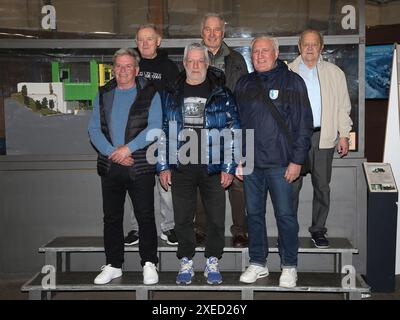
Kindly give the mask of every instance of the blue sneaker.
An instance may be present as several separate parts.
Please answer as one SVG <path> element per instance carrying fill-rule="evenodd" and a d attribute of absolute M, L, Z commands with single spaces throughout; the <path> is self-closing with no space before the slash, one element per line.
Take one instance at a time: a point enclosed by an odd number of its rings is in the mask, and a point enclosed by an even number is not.
<path fill-rule="evenodd" d="M 180 269 L 178 274 L 176 278 L 176 283 L 179 284 L 190 284 L 194 275 L 193 265 L 193 261 L 188 259 L 189 258 L 185 257 L 181 259 Z"/>
<path fill-rule="evenodd" d="M 204 272 L 204 276 L 207 277 L 207 283 L 210 284 L 221 284 L 222 282 L 222 278 L 218 265 L 218 259 L 215 257 L 209 257 L 206 262 L 205 270 Z"/>

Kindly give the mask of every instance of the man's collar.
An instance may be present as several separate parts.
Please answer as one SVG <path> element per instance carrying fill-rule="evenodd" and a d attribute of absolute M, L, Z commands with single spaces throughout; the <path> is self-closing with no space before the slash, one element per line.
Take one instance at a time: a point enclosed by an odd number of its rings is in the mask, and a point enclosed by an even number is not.
<path fill-rule="evenodd" d="M 213 56 L 218 57 L 222 55 L 222 56 L 226 56 L 230 54 L 229 48 L 222 40 L 222 43 L 220 47 L 217 51 L 215 55 Z M 204 40 L 202 40 L 201 43 L 205 46 Z M 208 48 L 208 52 L 212 54 L 212 53 Z"/>
<path fill-rule="evenodd" d="M 323 59 L 321 55 L 319 55 L 316 65 L 314 65 L 311 69 L 315 68 L 319 64 L 323 61 Z M 302 65 L 308 68 L 309 69 L 310 69 L 304 62 L 302 57 L 300 55 L 300 65 Z"/>

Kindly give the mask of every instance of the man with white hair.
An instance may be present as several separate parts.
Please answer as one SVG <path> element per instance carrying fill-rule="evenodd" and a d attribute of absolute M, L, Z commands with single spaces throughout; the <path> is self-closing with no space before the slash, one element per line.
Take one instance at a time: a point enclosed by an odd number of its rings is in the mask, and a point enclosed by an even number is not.
<path fill-rule="evenodd" d="M 285 63 L 278 59 L 279 48 L 277 39 L 266 36 L 261 36 L 254 39 L 251 45 L 251 56 L 255 71 L 239 79 L 235 91 L 235 95 L 241 119 L 241 126 L 243 130 L 254 129 L 254 169 L 251 174 L 238 177 L 243 178 L 246 203 L 249 241 L 249 249 L 250 265 L 240 277 L 240 281 L 246 283 L 253 283 L 259 278 L 267 276 L 269 272 L 266 263 L 268 253 L 267 228 L 265 219 L 267 194 L 270 194 L 275 213 L 278 231 L 278 247 L 281 259 L 282 273 L 279 280 L 279 285 L 283 287 L 296 287 L 297 277 L 298 233 L 299 228 L 296 213 L 293 207 L 293 193 L 292 182 L 299 177 L 301 166 L 306 159 L 312 133 L 312 114 L 305 84 L 301 77 L 288 69 Z"/>
<path fill-rule="evenodd" d="M 246 63 L 242 55 L 238 52 L 228 47 L 226 43 L 223 41 L 225 33 L 225 21 L 222 16 L 216 13 L 208 13 L 203 18 L 201 24 L 201 30 L 202 42 L 207 48 L 210 61 L 210 65 L 219 69 L 224 73 L 226 81 L 225 85 L 233 92 L 237 81 L 240 77 L 248 73 Z M 235 247 L 246 247 L 248 242 L 247 235 L 247 230 L 243 183 L 235 178 L 228 189 L 232 220 L 232 225 L 230 229 L 232 236 L 232 245 Z M 196 237 L 198 244 L 202 243 L 205 236 L 205 231 L 206 221 L 203 207 L 199 197 L 195 221 L 196 229 Z"/>
<path fill-rule="evenodd" d="M 350 117 L 351 105 L 345 74 L 339 67 L 322 59 L 322 53 L 324 46 L 323 36 L 318 30 L 308 29 L 300 34 L 298 46 L 300 54 L 289 66 L 292 70 L 300 75 L 305 81 L 310 99 L 313 115 L 314 127 L 311 146 L 306 164 L 302 170 L 304 174 L 310 172 L 313 189 L 312 221 L 309 230 L 312 240 L 317 248 L 329 248 L 329 242 L 326 236 L 326 223 L 330 206 L 330 184 L 334 151 L 336 147 L 338 153 L 343 157 L 349 153 L 349 137 L 352 126 L 352 121 Z M 303 178 L 299 177 L 293 185 L 294 189 L 294 206 L 297 213 L 300 192 Z"/>
<path fill-rule="evenodd" d="M 183 63 L 185 69 L 178 78 L 175 89 L 166 95 L 163 116 L 163 130 L 165 134 L 166 140 L 160 139 L 160 150 L 165 142 L 166 148 L 166 155 L 159 160 L 157 167 L 162 185 L 166 190 L 171 184 L 175 223 L 175 231 L 178 242 L 177 258 L 181 260 L 179 273 L 176 278 L 176 284 L 190 284 L 194 275 L 192 259 L 195 253 L 196 244 L 193 219 L 196 211 L 197 193 L 198 188 L 204 202 L 207 221 L 205 247 L 206 264 L 204 274 L 209 284 L 219 284 L 223 281 L 219 270 L 218 261 L 222 257 L 224 245 L 225 217 L 225 190 L 232 182 L 236 168 L 236 164 L 233 159 L 224 159 L 227 153 L 233 154 L 234 150 L 231 143 L 220 144 L 220 138 L 213 138 L 213 131 L 220 133 L 224 130 L 233 135 L 234 130 L 239 128 L 238 113 L 233 95 L 221 82 L 220 71 L 209 66 L 209 60 L 206 47 L 199 43 L 192 43 L 185 47 Z M 196 143 L 192 143 L 196 146 L 189 149 L 183 146 L 192 142 L 192 138 Z M 177 150 L 170 152 L 169 146 L 176 146 Z M 188 163 L 182 159 L 189 159 Z"/>
<path fill-rule="evenodd" d="M 153 24 L 144 24 L 139 26 L 136 35 L 136 42 L 141 58 L 139 65 L 140 68 L 138 77 L 142 77 L 153 83 L 162 98 L 166 88 L 172 87 L 179 73 L 178 68 L 173 61 L 169 59 L 166 51 L 159 49 L 162 40 L 159 28 Z M 176 245 L 177 241 L 174 229 L 174 217 L 171 192 L 163 189 L 160 184 L 158 179 L 155 180 L 160 201 L 160 229 L 161 233 L 160 237 L 170 245 Z M 139 241 L 139 226 L 132 209 L 131 213 L 132 227 L 128 234 L 124 240 L 126 246 L 136 245 Z"/>

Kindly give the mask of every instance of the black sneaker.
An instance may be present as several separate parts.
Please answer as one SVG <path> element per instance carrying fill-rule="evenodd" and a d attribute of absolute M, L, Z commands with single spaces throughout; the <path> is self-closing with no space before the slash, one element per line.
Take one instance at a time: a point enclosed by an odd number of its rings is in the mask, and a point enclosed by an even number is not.
<path fill-rule="evenodd" d="M 127 246 L 131 246 L 139 243 L 139 234 L 137 230 L 133 230 L 128 233 L 124 240 L 124 244 Z"/>
<path fill-rule="evenodd" d="M 329 248 L 329 242 L 326 238 L 324 233 L 322 232 L 315 232 L 311 234 L 311 239 L 314 243 L 315 247 L 323 249 Z"/>
<path fill-rule="evenodd" d="M 177 245 L 178 243 L 178 242 L 174 229 L 172 229 L 161 233 L 160 237 L 162 237 L 160 238 L 168 243 L 166 244 L 173 245 Z"/>

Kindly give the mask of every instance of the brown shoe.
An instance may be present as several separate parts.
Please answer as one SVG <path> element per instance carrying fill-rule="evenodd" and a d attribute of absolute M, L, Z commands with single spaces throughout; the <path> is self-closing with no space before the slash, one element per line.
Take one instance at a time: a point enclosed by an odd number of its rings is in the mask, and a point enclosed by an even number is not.
<path fill-rule="evenodd" d="M 238 248 L 243 247 L 247 247 L 248 243 L 248 237 L 245 235 L 235 235 L 237 236 L 233 236 L 232 242 L 233 246 L 234 247 Z"/>

